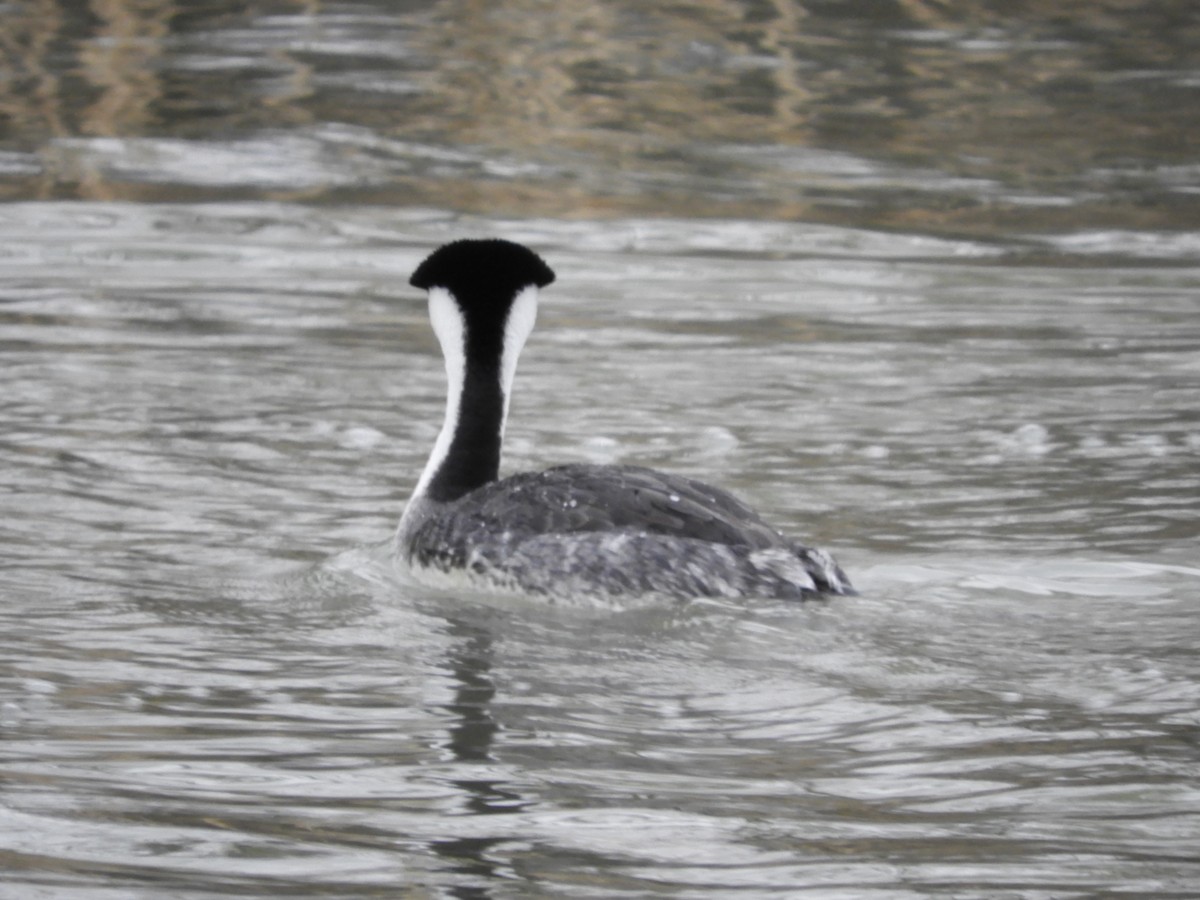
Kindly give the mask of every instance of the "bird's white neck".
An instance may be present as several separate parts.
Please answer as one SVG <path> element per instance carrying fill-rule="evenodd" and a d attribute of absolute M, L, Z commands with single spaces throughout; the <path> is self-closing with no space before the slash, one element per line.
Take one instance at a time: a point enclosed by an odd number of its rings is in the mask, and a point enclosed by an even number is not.
<path fill-rule="evenodd" d="M 451 291 L 437 286 L 429 290 L 430 320 L 443 352 L 447 379 L 447 398 L 444 421 L 428 461 L 414 491 L 410 507 L 419 499 L 450 501 L 497 478 L 509 400 L 520 353 L 534 325 L 537 310 L 538 288 L 531 285 L 519 291 L 511 303 L 500 337 L 472 335 L 470 321 Z"/>

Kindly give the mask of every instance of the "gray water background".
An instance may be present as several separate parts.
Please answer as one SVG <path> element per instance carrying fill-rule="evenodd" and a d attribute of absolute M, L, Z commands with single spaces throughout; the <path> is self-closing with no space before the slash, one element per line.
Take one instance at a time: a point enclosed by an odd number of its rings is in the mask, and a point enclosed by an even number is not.
<path fill-rule="evenodd" d="M 1200 352 L 1197 9 L 1186 3 L 993 4 L 595 3 L 15 3 L 0 8 L 0 454 L 0 897 L 669 897 L 962 898 L 1200 897 L 1200 628 L 1197 624 Z M 532 244 L 558 271 L 519 372 L 505 461 L 507 471 L 581 460 L 645 463 L 716 482 L 741 494 L 778 525 L 835 551 L 863 595 L 821 604 L 706 602 L 613 610 L 417 590 L 392 563 L 389 536 L 441 422 L 441 360 L 408 273 L 439 242 L 486 233 Z"/>

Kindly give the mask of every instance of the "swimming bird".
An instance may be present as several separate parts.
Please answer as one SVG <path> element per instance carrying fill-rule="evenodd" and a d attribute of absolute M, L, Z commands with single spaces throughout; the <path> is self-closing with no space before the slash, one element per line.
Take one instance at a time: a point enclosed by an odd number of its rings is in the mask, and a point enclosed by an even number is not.
<path fill-rule="evenodd" d="M 433 251 L 415 270 L 409 283 L 428 292 L 430 319 L 444 356 L 448 393 L 443 425 L 396 532 L 398 553 L 419 580 L 434 583 L 466 583 L 482 589 L 550 596 L 626 597 L 656 595 L 677 598 L 718 597 L 806 598 L 817 595 L 854 593 L 846 575 L 826 552 L 805 546 L 773 529 L 753 510 L 726 491 L 695 480 L 634 465 L 573 464 L 498 478 L 502 443 L 518 357 L 535 323 L 539 290 L 554 282 L 555 274 L 536 252 L 502 239 L 458 240 Z"/>

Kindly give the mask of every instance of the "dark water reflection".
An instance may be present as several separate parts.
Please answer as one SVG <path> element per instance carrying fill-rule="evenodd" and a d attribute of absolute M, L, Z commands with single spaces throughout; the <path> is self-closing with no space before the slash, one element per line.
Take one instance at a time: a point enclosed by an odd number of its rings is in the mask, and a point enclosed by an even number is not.
<path fill-rule="evenodd" d="M 0 51 L 10 76 L 0 83 L 0 196 L 117 199 L 276 198 L 423 205 L 477 212 L 589 216 L 636 213 L 801 218 L 918 230 L 1021 231 L 1110 226 L 1176 230 L 1199 221 L 1200 9 L 1189 0 L 993 3 L 766 1 L 650 5 L 631 2 L 316 2 L 16 2 L 6 4 Z"/>

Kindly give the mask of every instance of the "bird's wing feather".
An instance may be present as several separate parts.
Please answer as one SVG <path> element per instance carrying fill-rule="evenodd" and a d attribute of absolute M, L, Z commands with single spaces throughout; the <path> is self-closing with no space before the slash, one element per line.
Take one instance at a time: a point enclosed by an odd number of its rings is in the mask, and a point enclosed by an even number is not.
<path fill-rule="evenodd" d="M 534 473 L 523 473 L 483 487 L 465 499 L 460 513 L 468 510 L 483 525 L 531 536 L 626 529 L 728 545 L 761 548 L 786 545 L 788 541 L 747 506 L 723 490 L 684 477 L 635 466 L 568 465 Z"/>
<path fill-rule="evenodd" d="M 457 501 L 453 515 L 432 517 L 419 526 L 413 557 L 419 564 L 444 570 L 467 569 L 509 580 L 522 589 L 541 593 L 602 583 L 610 594 L 660 592 L 676 595 L 801 597 L 816 592 L 853 593 L 845 575 L 825 553 L 804 547 L 768 526 L 754 511 L 727 492 L 690 479 L 633 466 L 570 465 L 533 473 L 523 473 L 482 487 Z"/>

